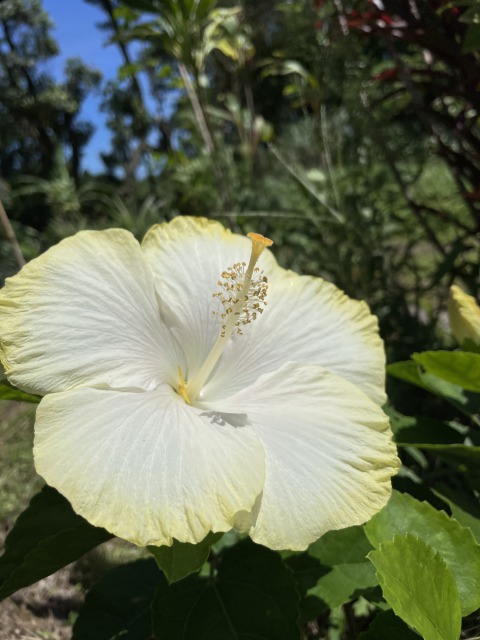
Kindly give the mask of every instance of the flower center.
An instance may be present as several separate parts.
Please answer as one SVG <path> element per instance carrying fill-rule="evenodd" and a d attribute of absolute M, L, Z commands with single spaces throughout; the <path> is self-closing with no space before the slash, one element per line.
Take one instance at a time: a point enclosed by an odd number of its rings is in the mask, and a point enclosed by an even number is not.
<path fill-rule="evenodd" d="M 219 299 L 223 307 L 221 315 L 222 323 L 220 333 L 210 352 L 195 376 L 192 380 L 185 381 L 179 366 L 179 383 L 177 391 L 189 405 L 195 400 L 211 374 L 230 338 L 235 332 L 242 335 L 242 327 L 252 322 L 263 312 L 268 285 L 267 277 L 256 266 L 257 261 L 265 248 L 272 245 L 273 241 L 257 233 L 249 233 L 248 236 L 252 242 L 251 256 L 247 266 L 246 262 L 236 263 L 221 274 L 222 279 L 217 282 L 222 290 L 212 295 Z"/>

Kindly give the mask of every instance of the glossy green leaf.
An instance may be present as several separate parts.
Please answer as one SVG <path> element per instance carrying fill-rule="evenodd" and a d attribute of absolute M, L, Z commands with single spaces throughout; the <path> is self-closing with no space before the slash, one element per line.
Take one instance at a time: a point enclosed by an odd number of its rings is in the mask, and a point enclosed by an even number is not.
<path fill-rule="evenodd" d="M 426 640 L 459 640 L 461 628 L 461 608 L 456 584 L 454 578 L 440 554 L 422 540 L 411 535 L 396 535 L 392 541 L 382 543 L 377 550 L 370 552 L 369 557 L 375 566 L 384 597 L 397 615 L 417 631 Z"/>
<path fill-rule="evenodd" d="M 53 489 L 45 486 L 31 501 L 26 510 L 20 515 L 5 541 L 5 551 L 0 560 L 0 599 L 7 597 L 19 589 L 38 581 L 77 559 L 89 551 L 112 537 L 109 533 L 102 529 L 94 527 L 74 512 L 69 502 Z"/>
<path fill-rule="evenodd" d="M 219 560 L 218 572 L 211 579 L 193 576 L 171 585 L 159 584 L 152 609 L 154 635 L 159 640 L 297 640 L 300 636 L 297 623 L 298 613 L 298 596 L 293 578 L 278 554 L 248 541 L 244 541 L 224 551 Z"/>
<path fill-rule="evenodd" d="M 141 560 L 117 567 L 104 576 L 88 593 L 74 626 L 72 640 L 152 640 L 151 605 L 158 583 L 166 584 L 165 579 L 156 564 L 153 560 Z"/>
<path fill-rule="evenodd" d="M 389 610 L 381 613 L 375 617 L 369 626 L 367 631 L 359 635 L 359 640 L 419 640 L 418 634 L 413 631 L 402 619 L 395 615 L 393 611 Z"/>
<path fill-rule="evenodd" d="M 41 397 L 39 396 L 27 393 L 16 388 L 9 384 L 5 379 L 0 382 L 0 400 L 11 400 L 16 401 L 27 402 L 37 404 L 41 401 Z"/>
<path fill-rule="evenodd" d="M 428 351 L 426 352 L 413 354 L 412 359 L 426 371 L 441 379 L 473 392 L 480 392 L 480 354 L 461 351 Z"/>
<path fill-rule="evenodd" d="M 202 566 L 207 560 L 211 546 L 217 542 L 224 535 L 220 533 L 210 533 L 204 540 L 197 544 L 181 543 L 175 539 L 171 547 L 166 546 L 160 547 L 149 546 L 148 549 L 151 552 L 160 568 L 164 573 L 169 583 L 178 581 L 195 572 L 200 570 Z"/>
<path fill-rule="evenodd" d="M 441 556 L 446 563 L 456 582 L 464 616 L 480 608 L 480 591 L 478 587 L 480 572 L 480 548 L 471 531 L 442 511 L 437 510 L 426 502 L 420 502 L 408 495 L 394 491 L 388 504 L 366 524 L 365 531 L 370 541 L 377 549 L 382 542 L 392 539 L 395 534 L 412 534 L 433 547 Z"/>

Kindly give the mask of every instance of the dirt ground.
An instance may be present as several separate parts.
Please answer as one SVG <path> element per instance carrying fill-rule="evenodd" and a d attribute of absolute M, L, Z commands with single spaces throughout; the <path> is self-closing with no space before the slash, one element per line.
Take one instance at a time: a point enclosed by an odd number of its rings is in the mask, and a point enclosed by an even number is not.
<path fill-rule="evenodd" d="M 19 591 L 8 599 L 0 603 L 0 640 L 70 640 L 75 614 L 83 600 L 83 590 L 75 580 L 75 569 L 70 566 L 44 579 L 32 586 Z"/>

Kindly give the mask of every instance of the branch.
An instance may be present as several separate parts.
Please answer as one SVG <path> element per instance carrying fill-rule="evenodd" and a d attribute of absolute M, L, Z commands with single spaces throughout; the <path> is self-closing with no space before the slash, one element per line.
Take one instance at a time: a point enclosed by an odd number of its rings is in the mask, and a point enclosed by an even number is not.
<path fill-rule="evenodd" d="M 6 237 L 11 244 L 14 255 L 19 266 L 21 269 L 25 264 L 25 260 L 23 254 L 8 216 L 1 201 L 0 202 L 0 221 L 4 230 Z"/>

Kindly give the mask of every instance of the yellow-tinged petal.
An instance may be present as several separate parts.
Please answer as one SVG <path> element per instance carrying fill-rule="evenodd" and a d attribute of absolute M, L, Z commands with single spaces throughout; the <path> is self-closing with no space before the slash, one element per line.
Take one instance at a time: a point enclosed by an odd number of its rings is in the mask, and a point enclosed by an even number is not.
<path fill-rule="evenodd" d="M 269 283 L 267 298 L 268 305 L 262 315 L 251 325 L 244 328 L 242 336 L 234 337 L 224 352 L 214 375 L 204 389 L 203 398 L 207 400 L 227 397 L 253 383 L 259 375 L 274 371 L 287 362 L 294 362 L 319 365 L 354 383 L 378 404 L 383 405 L 385 401 L 385 356 L 383 343 L 379 335 L 377 318 L 372 315 L 366 303 L 351 299 L 335 286 L 319 278 L 300 275 L 278 268 Z"/>
<path fill-rule="evenodd" d="M 0 355 L 8 378 L 14 385 L 33 393 L 42 394 L 88 385 L 128 388 L 153 388 L 161 381 L 176 381 L 178 365 L 185 366 L 183 354 L 160 315 L 153 276 L 143 257 L 139 244 L 129 232 L 119 229 L 100 232 L 85 231 L 65 240 L 25 266 L 17 276 L 9 278 L 0 293 Z"/>
<path fill-rule="evenodd" d="M 170 545 L 173 538 L 183 542 L 197 543 L 211 531 L 228 531 L 239 518 L 245 518 L 262 490 L 264 481 L 264 451 L 256 435 L 243 417 L 232 427 L 221 415 L 189 407 L 167 384 L 153 391 L 143 392 L 112 391 L 84 388 L 46 396 L 38 407 L 34 450 L 36 470 L 72 503 L 74 509 L 90 522 L 138 545 Z"/>
<path fill-rule="evenodd" d="M 451 330 L 457 342 L 461 345 L 467 340 L 469 340 L 480 347 L 480 307 L 474 297 L 467 294 L 458 286 L 454 285 L 450 289 L 450 296 L 448 304 L 448 308 Z"/>
<path fill-rule="evenodd" d="M 266 458 L 266 477 L 262 496 L 251 519 L 249 534 L 254 541 L 273 549 L 302 550 L 326 532 L 366 522 L 387 503 L 391 492 L 391 477 L 398 471 L 399 463 L 387 417 L 373 401 L 353 384 L 318 366 L 287 364 L 277 371 L 263 376 L 251 386 L 224 400 L 210 403 L 210 410 L 245 413 L 264 447 Z"/>

